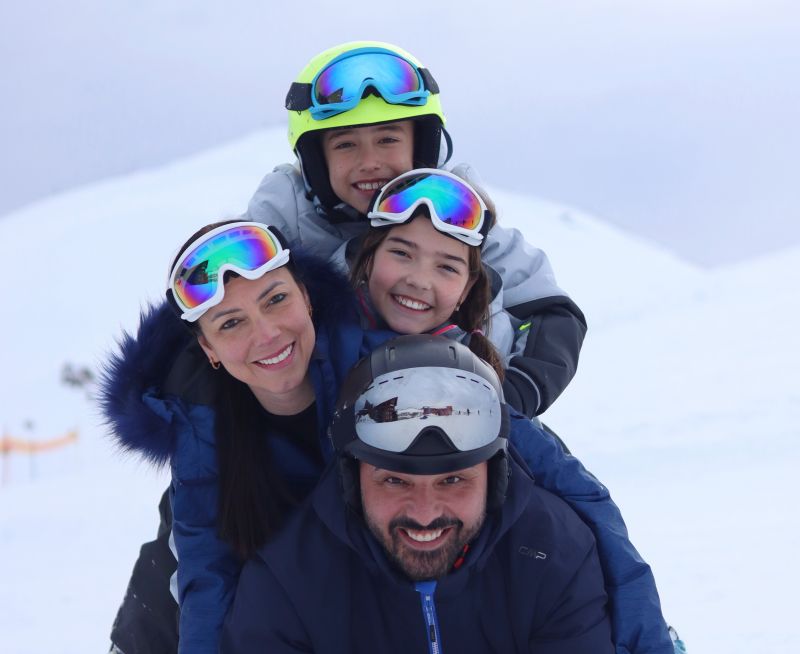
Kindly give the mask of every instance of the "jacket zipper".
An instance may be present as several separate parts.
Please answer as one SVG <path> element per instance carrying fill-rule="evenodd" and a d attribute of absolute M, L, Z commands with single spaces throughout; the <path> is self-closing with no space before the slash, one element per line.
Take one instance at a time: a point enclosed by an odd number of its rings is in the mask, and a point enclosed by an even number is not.
<path fill-rule="evenodd" d="M 436 586 L 436 581 L 416 582 L 415 590 L 420 593 L 423 615 L 425 620 L 429 649 L 429 654 L 442 654 L 440 639 L 440 634 L 433 596 Z"/>

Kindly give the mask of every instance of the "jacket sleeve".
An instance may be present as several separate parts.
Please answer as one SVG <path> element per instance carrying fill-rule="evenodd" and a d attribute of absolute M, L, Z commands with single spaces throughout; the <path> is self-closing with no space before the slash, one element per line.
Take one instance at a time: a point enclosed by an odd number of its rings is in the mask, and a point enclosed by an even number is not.
<path fill-rule="evenodd" d="M 507 379 L 504 385 L 510 404 L 529 417 L 543 413 L 556 399 L 567 386 L 576 372 L 579 355 L 587 328 L 585 317 L 579 308 L 557 284 L 550 262 L 543 251 L 530 245 L 519 231 L 497 224 L 490 231 L 482 253 L 482 260 L 502 278 L 502 306 L 510 315 L 515 328 Z"/>
<path fill-rule="evenodd" d="M 264 223 L 277 228 L 289 242 L 300 241 L 298 218 L 298 213 L 296 180 L 292 174 L 292 168 L 287 164 L 278 167 L 263 178 L 248 205 L 248 209 L 242 217 L 247 220 Z"/>
<path fill-rule="evenodd" d="M 287 594 L 263 560 L 255 556 L 244 566 L 233 603 L 224 625 L 220 650 L 221 654 L 260 654 L 265 651 L 274 654 L 312 653 L 310 639 Z"/>
<path fill-rule="evenodd" d="M 232 601 L 241 565 L 231 547 L 217 536 L 218 479 L 214 443 L 209 434 L 213 434 L 213 418 L 209 407 L 193 406 L 182 414 L 177 406 L 173 408 L 173 420 L 178 422 L 178 444 L 171 463 L 172 483 L 173 533 L 178 561 L 178 589 L 180 610 L 178 654 L 217 654 L 225 614 Z"/>
<path fill-rule="evenodd" d="M 539 485 L 567 502 L 594 534 L 610 603 L 612 630 L 617 654 L 673 654 L 673 648 L 661 610 L 659 598 L 651 568 L 642 558 L 629 539 L 627 529 L 618 508 L 611 498 L 607 488 L 585 469 L 578 459 L 565 453 L 553 437 L 519 414 L 512 412 L 511 423 L 511 441 Z"/>
<path fill-rule="evenodd" d="M 281 164 L 263 178 L 249 203 L 248 208 L 242 219 L 261 222 L 277 228 L 291 245 L 301 245 L 305 251 L 327 261 L 332 259 L 343 242 L 364 233 L 368 226 L 367 220 L 359 220 L 340 222 L 332 221 L 320 214 L 306 193 L 302 176 L 297 168 L 289 164 Z"/>
<path fill-rule="evenodd" d="M 514 349 L 507 363 L 504 384 L 504 392 L 509 403 L 529 418 L 542 413 L 555 401 L 570 382 L 576 373 L 579 356 L 587 328 L 584 315 L 574 302 L 565 296 L 555 296 L 532 301 L 507 309 L 516 320 Z"/>

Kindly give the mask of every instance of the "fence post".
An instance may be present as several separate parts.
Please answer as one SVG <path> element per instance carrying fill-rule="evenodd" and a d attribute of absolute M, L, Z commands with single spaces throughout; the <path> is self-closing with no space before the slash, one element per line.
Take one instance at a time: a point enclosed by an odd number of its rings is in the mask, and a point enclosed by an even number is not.
<path fill-rule="evenodd" d="M 0 485 L 5 488 L 9 477 L 10 444 L 10 441 L 4 429 L 2 437 L 0 437 L 0 455 L 2 458 L 2 471 L 0 479 Z"/>

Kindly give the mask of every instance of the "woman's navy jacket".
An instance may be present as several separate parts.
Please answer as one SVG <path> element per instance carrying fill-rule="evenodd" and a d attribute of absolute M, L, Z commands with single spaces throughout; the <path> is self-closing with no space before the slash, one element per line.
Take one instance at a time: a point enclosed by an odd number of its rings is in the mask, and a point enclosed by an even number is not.
<path fill-rule="evenodd" d="M 166 304 L 144 314 L 136 338 L 126 334 L 120 344 L 120 352 L 110 359 L 100 389 L 102 408 L 120 449 L 139 452 L 156 464 L 170 463 L 172 474 L 173 532 L 179 560 L 178 580 L 181 609 L 179 652 L 216 652 L 226 611 L 231 604 L 242 565 L 231 548 L 217 537 L 218 493 L 213 411 L 211 403 L 214 375 L 194 338 Z M 609 596 L 613 634 L 617 654 L 632 652 L 666 654 L 673 652 L 652 573 L 628 539 L 626 527 L 606 488 L 548 434 L 525 418 L 512 412 L 511 439 L 540 486 L 565 500 L 594 533 Z M 333 452 L 325 432 L 342 378 L 359 357 L 395 334 L 362 330 L 347 283 L 327 269 L 307 274 L 318 338 L 310 369 L 316 393 L 320 444 L 325 460 L 331 460 Z M 323 471 L 289 440 L 268 432 L 274 464 L 280 468 L 288 483 L 309 493 Z"/>

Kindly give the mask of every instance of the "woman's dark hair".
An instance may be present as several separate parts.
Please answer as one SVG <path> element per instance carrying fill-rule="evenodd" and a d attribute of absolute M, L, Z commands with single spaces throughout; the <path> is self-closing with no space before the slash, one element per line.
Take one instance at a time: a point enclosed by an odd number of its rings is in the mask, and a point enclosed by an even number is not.
<path fill-rule="evenodd" d="M 268 540 L 281 526 L 288 511 L 295 503 L 284 482 L 281 471 L 272 465 L 267 438 L 269 431 L 268 416 L 248 385 L 236 379 L 222 367 L 213 373 L 215 377 L 214 407 L 215 417 L 215 440 L 219 475 L 218 512 L 218 532 L 221 538 L 229 543 L 244 561 Z M 239 221 L 231 220 L 207 225 L 192 236 L 181 249 L 181 254 L 190 243 L 206 232 L 225 224 Z M 301 289 L 306 287 L 291 260 L 285 266 Z M 197 336 L 202 333 L 199 322 L 182 321 Z M 238 275 L 230 271 L 225 274 L 224 283 Z"/>
<path fill-rule="evenodd" d="M 222 368 L 215 373 L 219 376 L 214 408 L 216 417 L 215 436 L 219 473 L 218 518 L 218 531 L 221 538 L 229 543 L 242 559 L 246 560 L 278 530 L 294 501 L 286 489 L 281 473 L 272 464 L 267 439 L 269 428 L 264 410 L 248 386 L 235 378 Z"/>
<path fill-rule="evenodd" d="M 450 316 L 450 321 L 469 334 L 467 344 L 472 352 L 491 365 L 502 381 L 505 373 L 500 354 L 484 333 L 484 329 L 488 331 L 490 324 L 490 306 L 492 298 L 490 281 L 481 259 L 481 248 L 469 246 L 468 251 L 468 271 L 469 279 L 475 282 L 460 307 Z M 376 251 L 391 231 L 392 227 L 370 227 L 363 239 L 355 261 L 351 268 L 351 282 L 355 288 L 367 284 Z M 412 216 L 412 220 L 419 216 L 429 216 L 426 206 L 421 208 Z"/>

